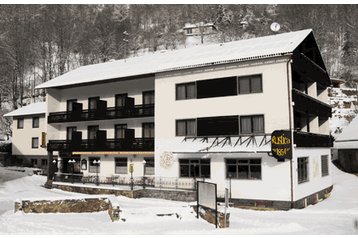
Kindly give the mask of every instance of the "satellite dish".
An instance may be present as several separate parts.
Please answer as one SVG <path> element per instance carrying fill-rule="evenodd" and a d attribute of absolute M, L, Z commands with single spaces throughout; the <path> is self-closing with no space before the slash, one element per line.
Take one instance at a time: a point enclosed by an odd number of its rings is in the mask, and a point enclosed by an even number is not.
<path fill-rule="evenodd" d="M 280 24 L 276 22 L 274 22 L 270 25 L 270 29 L 274 32 L 278 32 L 280 29 Z"/>

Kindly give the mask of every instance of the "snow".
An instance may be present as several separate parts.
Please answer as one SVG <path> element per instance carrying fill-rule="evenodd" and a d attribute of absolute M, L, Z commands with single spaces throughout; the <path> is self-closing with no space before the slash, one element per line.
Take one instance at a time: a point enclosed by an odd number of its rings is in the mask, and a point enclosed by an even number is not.
<path fill-rule="evenodd" d="M 343 234 L 358 235 L 358 230 L 354 228 L 354 220 L 358 218 L 358 177 L 340 171 L 333 166 L 332 172 L 334 176 L 334 188 L 330 197 L 319 203 L 300 210 L 280 211 L 257 211 L 234 208 L 230 208 L 230 228 L 222 229 L 215 229 L 214 225 L 208 223 L 202 219 L 197 219 L 195 213 L 188 203 L 149 198 L 133 199 L 121 196 L 117 197 L 111 196 L 111 200 L 116 200 L 121 209 L 120 220 L 112 223 L 107 212 L 87 213 L 76 214 L 72 213 L 62 214 L 58 213 L 48 214 L 25 214 L 21 212 L 14 213 L 14 201 L 25 197 L 50 198 L 60 197 L 67 198 L 92 197 L 90 195 L 71 193 L 55 189 L 49 190 L 42 187 L 46 178 L 38 175 L 29 176 L 25 173 L 10 171 L 0 167 L 0 177 L 12 175 L 19 178 L 0 184 L 0 234 L 24 234 L 28 235 L 39 234 L 53 234 L 57 235 L 74 234 L 98 234 L 154 235 L 158 234 L 175 235 L 181 234 L 212 235 L 219 235 L 228 234 L 232 235 L 289 234 L 299 234 L 303 235 L 314 234 L 345 235 Z"/>
<path fill-rule="evenodd" d="M 219 44 L 205 45 L 172 51 L 168 51 L 164 53 L 158 52 L 148 55 L 124 59 L 116 61 L 84 66 L 78 68 L 56 78 L 37 86 L 37 89 L 43 88 L 58 87 L 118 78 L 151 74 L 183 68 L 188 68 L 224 63 L 260 58 L 265 58 L 273 56 L 280 56 L 286 53 L 290 53 L 313 31 L 310 29 L 280 34 Z"/>
<path fill-rule="evenodd" d="M 41 114 L 45 114 L 46 112 L 46 102 L 40 102 L 36 103 L 32 103 L 26 106 L 24 106 L 18 109 L 8 113 L 3 116 L 5 117 L 21 116 L 28 115 Z"/>

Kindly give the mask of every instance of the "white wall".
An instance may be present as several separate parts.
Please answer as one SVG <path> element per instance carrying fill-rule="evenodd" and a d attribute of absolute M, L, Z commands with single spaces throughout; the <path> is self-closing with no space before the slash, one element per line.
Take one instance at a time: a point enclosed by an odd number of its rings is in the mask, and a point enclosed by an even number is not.
<path fill-rule="evenodd" d="M 294 194 L 294 199 L 295 201 L 302 198 L 329 187 L 333 184 L 332 178 L 331 161 L 331 153 L 330 148 L 296 148 L 294 151 L 294 158 L 293 162 L 294 174 L 293 174 L 295 191 Z M 309 159 L 308 165 L 309 175 L 309 181 L 299 184 L 298 185 L 297 157 L 308 157 Z M 322 177 L 321 174 L 321 155 L 328 155 L 329 169 L 329 175 Z"/>
<path fill-rule="evenodd" d="M 24 120 L 24 125 L 23 129 L 17 129 L 17 118 L 13 118 L 12 131 L 12 155 L 47 155 L 47 149 L 40 147 L 41 144 L 42 132 L 46 132 L 47 121 L 44 115 L 38 115 L 22 117 Z M 39 128 L 32 128 L 32 117 L 38 117 L 40 116 Z M 39 148 L 32 148 L 32 137 L 39 137 Z"/>

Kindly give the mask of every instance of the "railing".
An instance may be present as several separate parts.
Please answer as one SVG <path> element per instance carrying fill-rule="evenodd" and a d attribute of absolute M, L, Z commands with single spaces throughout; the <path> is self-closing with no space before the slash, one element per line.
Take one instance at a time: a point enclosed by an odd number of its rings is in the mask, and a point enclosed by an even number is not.
<path fill-rule="evenodd" d="M 204 179 L 196 178 L 185 178 L 163 177 L 146 176 L 136 177 L 132 178 L 128 176 L 113 175 L 113 176 L 103 178 L 96 175 L 84 176 L 80 174 L 56 173 L 53 181 L 61 182 L 78 183 L 84 184 L 103 185 L 111 185 L 112 187 L 119 186 L 126 186 L 125 189 L 129 189 L 133 186 L 137 186 L 145 188 L 148 187 L 155 187 L 159 189 L 165 189 L 196 190 L 196 181 Z"/>
<path fill-rule="evenodd" d="M 328 135 L 318 134 L 303 132 L 294 132 L 294 143 L 295 143 L 297 147 L 333 147 L 333 137 L 332 137 Z"/>
<path fill-rule="evenodd" d="M 69 122 L 82 121 L 101 120 L 114 119 L 125 118 L 148 117 L 154 116 L 154 104 L 146 104 L 141 105 L 137 105 L 133 107 L 108 107 L 105 111 L 105 113 L 101 112 L 101 110 L 84 110 L 80 112 L 69 111 L 57 112 L 50 113 L 48 117 L 48 123 L 54 123 Z"/>
<path fill-rule="evenodd" d="M 295 109 L 303 112 L 307 112 L 314 115 L 324 117 L 331 117 L 332 113 L 331 112 L 331 106 L 312 97 L 303 93 L 296 89 L 292 89 L 292 101 L 293 99 Z"/>
<path fill-rule="evenodd" d="M 90 140 L 83 140 L 78 143 L 74 141 L 64 140 L 49 140 L 48 146 L 48 150 L 55 151 L 115 151 L 154 151 L 154 138 L 135 138 L 133 139 L 108 139 L 104 141 Z"/>

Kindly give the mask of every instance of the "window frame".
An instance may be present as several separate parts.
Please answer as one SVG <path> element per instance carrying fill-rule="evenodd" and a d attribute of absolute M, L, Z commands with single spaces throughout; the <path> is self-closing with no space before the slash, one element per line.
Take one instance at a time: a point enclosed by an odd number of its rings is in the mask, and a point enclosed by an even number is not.
<path fill-rule="evenodd" d="M 264 135 L 265 133 L 265 115 L 263 114 L 256 114 L 254 115 L 239 115 L 239 135 Z M 253 118 L 255 117 L 262 117 L 263 121 L 263 131 L 261 132 L 254 132 L 254 128 L 253 127 L 254 123 Z M 243 123 L 242 123 L 241 119 L 246 117 L 250 117 L 251 128 L 251 132 L 249 133 L 243 133 L 242 130 Z"/>
<path fill-rule="evenodd" d="M 17 118 L 17 129 L 24 129 L 24 120 L 25 120 L 22 116 L 21 118 Z M 22 124 L 20 127 L 21 122 L 20 124 L 20 120 L 22 123 Z"/>
<path fill-rule="evenodd" d="M 250 74 L 252 75 L 247 75 L 237 76 L 237 95 L 253 94 L 256 93 L 263 93 L 263 79 L 262 74 Z M 245 79 L 249 78 L 249 92 L 245 92 L 241 93 L 240 90 L 240 80 Z M 252 77 L 254 77 L 255 76 L 260 76 L 260 91 L 253 91 L 252 88 Z"/>
<path fill-rule="evenodd" d="M 309 182 L 309 157 L 305 156 L 307 157 L 298 157 L 297 160 L 297 178 L 298 184 L 302 184 L 308 182 Z M 300 161 L 303 160 L 305 161 Z"/>
<path fill-rule="evenodd" d="M 179 178 L 200 178 L 211 179 L 212 172 L 211 169 L 211 158 L 204 158 L 206 159 L 198 158 L 180 158 L 178 159 L 179 163 Z M 209 177 L 206 177 L 202 176 L 202 166 L 207 166 L 207 164 L 205 163 L 203 165 L 203 162 L 207 162 L 209 163 Z M 198 165 L 199 165 L 199 175 L 197 176 L 192 177 L 191 175 L 191 171 L 193 165 L 194 167 L 194 172 L 195 170 L 195 166 Z M 188 166 L 188 176 L 183 176 L 181 172 L 182 168 L 182 166 Z M 192 161 L 199 161 L 198 164 L 197 164 Z M 188 160 L 188 163 L 182 162 L 185 161 Z"/>
<path fill-rule="evenodd" d="M 32 149 L 38 149 L 39 147 L 39 137 L 32 137 L 31 141 L 31 145 Z M 37 140 L 37 146 L 35 146 L 34 140 Z"/>
<path fill-rule="evenodd" d="M 145 105 L 154 105 L 155 103 L 155 91 L 153 90 L 149 90 L 147 91 L 143 91 L 142 94 L 142 104 Z M 148 95 L 153 97 L 153 103 L 146 103 L 145 100 L 145 96 L 147 96 Z"/>
<path fill-rule="evenodd" d="M 94 157 L 90 156 L 92 157 L 88 157 L 88 172 L 91 173 L 98 173 L 96 172 L 100 173 L 101 167 L 101 157 Z M 92 165 L 94 160 L 99 160 L 100 162 L 98 166 L 94 165 Z M 92 170 L 93 168 L 94 167 L 98 167 L 98 171 L 96 171 L 96 168 L 94 168 L 94 171 Z"/>
<path fill-rule="evenodd" d="M 98 109 L 98 102 L 100 99 L 100 97 L 98 96 L 94 97 L 89 97 L 88 100 L 88 106 L 87 104 L 88 111 L 94 111 Z M 94 109 L 91 109 L 90 106 L 91 105 L 90 102 L 91 101 L 93 100 L 96 101 L 96 104 Z"/>
<path fill-rule="evenodd" d="M 155 162 L 154 157 L 145 157 L 142 159 L 146 162 L 144 168 L 144 173 L 142 173 L 146 176 L 156 175 L 155 174 Z M 153 171 L 148 174 L 147 169 L 148 168 L 153 168 Z M 148 164 L 151 165 L 153 166 L 148 166 Z"/>
<path fill-rule="evenodd" d="M 154 122 L 144 122 L 146 123 L 142 123 L 142 138 L 155 138 L 155 126 Z M 153 133 L 152 137 L 145 137 L 145 126 L 146 126 L 149 125 L 153 125 Z"/>
<path fill-rule="evenodd" d="M 226 179 L 243 180 L 263 181 L 262 180 L 262 159 L 261 157 L 253 158 L 239 158 L 235 157 L 237 158 L 225 158 L 225 172 Z M 248 170 L 247 178 L 240 178 L 239 173 L 239 166 L 246 166 L 247 164 L 247 172 Z M 251 176 L 251 167 L 257 167 L 259 166 L 260 168 L 260 177 L 258 178 Z M 228 170 L 229 166 L 235 166 L 235 172 L 236 176 L 232 177 L 229 177 L 229 173 Z M 250 162 L 254 160 L 258 160 L 261 162 L 258 164 Z M 231 160 L 235 160 L 235 163 L 230 163 L 229 161 Z M 243 161 L 247 161 L 248 162 L 243 162 Z"/>
<path fill-rule="evenodd" d="M 128 174 L 128 157 L 115 157 L 114 160 L 114 173 L 117 174 L 124 174 L 124 175 Z M 122 161 L 124 165 L 124 160 L 126 165 L 125 168 L 125 172 L 121 172 L 117 171 L 117 167 L 124 168 L 124 166 L 117 166 L 117 163 L 122 163 Z"/>
<path fill-rule="evenodd" d="M 71 127 L 66 127 L 66 140 L 69 141 L 73 139 L 72 137 L 72 133 L 77 131 L 77 127 L 75 126 L 69 126 Z M 69 131 L 71 129 L 72 129 L 71 134 L 71 138 L 68 137 L 70 137 L 69 134 L 70 136 Z"/>
<path fill-rule="evenodd" d="M 177 137 L 186 136 L 196 136 L 197 134 L 197 118 L 191 118 L 189 119 L 179 119 L 175 120 L 175 130 L 176 130 L 175 134 Z M 194 135 L 188 135 L 188 121 L 194 121 L 195 131 Z M 179 135 L 178 132 L 178 123 L 180 122 L 185 122 L 185 135 Z"/>
<path fill-rule="evenodd" d="M 197 99 L 197 88 L 196 81 L 192 81 L 192 82 L 185 83 L 181 83 L 175 84 L 175 100 L 177 101 L 184 100 Z M 188 98 L 187 87 L 190 85 L 194 85 L 195 93 L 194 91 L 194 96 L 192 98 Z M 181 86 L 185 86 L 185 97 L 183 98 L 178 98 L 178 87 L 180 87 Z"/>
<path fill-rule="evenodd" d="M 36 116 L 38 117 L 33 117 L 32 120 L 32 128 L 39 128 L 40 126 L 40 117 Z M 35 123 L 37 120 L 37 124 Z"/>
<path fill-rule="evenodd" d="M 321 155 L 321 177 L 324 177 L 329 176 L 329 156 L 327 155 Z M 323 160 L 326 160 L 325 164 L 324 162 L 323 164 Z M 326 167 L 323 167 L 324 166 Z"/>
<path fill-rule="evenodd" d="M 76 103 L 77 101 L 77 99 L 70 99 L 66 101 L 66 111 L 68 112 L 72 112 L 73 110 L 73 103 Z M 69 110 L 70 108 L 69 107 L 70 103 L 72 106 L 71 110 Z"/>
<path fill-rule="evenodd" d="M 125 135 L 122 136 L 124 137 L 117 137 L 117 130 L 119 129 L 123 130 L 128 129 L 128 125 L 125 123 L 121 124 L 115 124 L 114 127 L 114 139 L 124 139 L 125 137 Z"/>
<path fill-rule="evenodd" d="M 127 97 L 128 97 L 128 93 L 124 93 L 120 94 L 115 94 L 115 108 L 120 108 L 125 106 L 118 106 L 118 99 L 121 98 L 122 100 Z M 125 105 L 125 102 L 124 103 Z"/>

